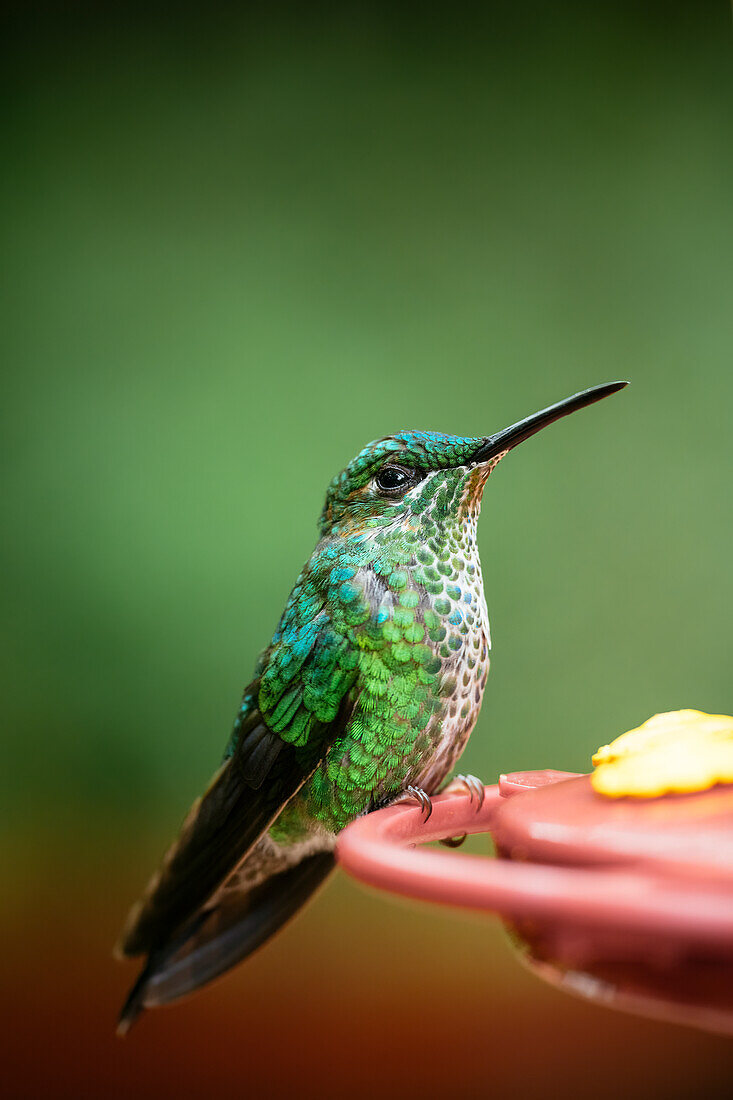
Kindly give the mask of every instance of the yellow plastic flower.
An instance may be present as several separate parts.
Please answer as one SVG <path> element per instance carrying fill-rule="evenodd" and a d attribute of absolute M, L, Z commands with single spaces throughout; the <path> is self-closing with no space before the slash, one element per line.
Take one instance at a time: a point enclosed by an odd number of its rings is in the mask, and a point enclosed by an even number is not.
<path fill-rule="evenodd" d="M 590 780 L 596 792 L 612 797 L 634 796 L 650 798 L 673 792 L 679 793 L 701 791 L 720 783 L 733 783 L 733 717 L 726 715 L 712 715 L 693 710 L 683 710 L 655 715 L 639 727 L 626 732 L 608 745 L 601 747 L 593 757 L 595 769 Z"/>

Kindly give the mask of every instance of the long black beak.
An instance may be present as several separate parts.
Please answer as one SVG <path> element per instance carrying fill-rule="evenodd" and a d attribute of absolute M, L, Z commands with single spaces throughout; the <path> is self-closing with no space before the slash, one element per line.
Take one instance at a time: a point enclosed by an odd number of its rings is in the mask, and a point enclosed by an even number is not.
<path fill-rule="evenodd" d="M 511 449 L 555 421 L 575 411 L 598 401 L 624 388 L 628 383 L 624 381 L 616 381 L 587 389 L 530 416 L 503 430 L 485 439 L 472 457 L 471 463 L 483 463 Z"/>

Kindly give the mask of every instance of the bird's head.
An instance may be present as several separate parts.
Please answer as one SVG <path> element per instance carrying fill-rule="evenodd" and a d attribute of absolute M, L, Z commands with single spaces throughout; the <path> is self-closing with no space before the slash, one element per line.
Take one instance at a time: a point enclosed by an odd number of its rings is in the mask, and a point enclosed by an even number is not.
<path fill-rule="evenodd" d="M 586 390 L 538 412 L 493 435 L 482 437 L 459 437 L 430 432 L 405 431 L 369 443 L 330 484 L 320 522 L 321 535 L 357 535 L 378 528 L 417 529 L 427 521 L 432 526 L 463 522 L 466 516 L 478 514 L 484 485 L 491 471 L 509 450 L 559 418 L 595 402 L 623 388 L 627 382 L 613 382 Z"/>

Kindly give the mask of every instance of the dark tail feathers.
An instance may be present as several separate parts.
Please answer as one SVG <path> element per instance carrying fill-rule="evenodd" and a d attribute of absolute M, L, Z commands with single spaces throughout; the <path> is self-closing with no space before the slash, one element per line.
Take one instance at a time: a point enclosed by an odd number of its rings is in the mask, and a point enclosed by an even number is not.
<path fill-rule="evenodd" d="M 144 1008 L 164 1004 L 177 999 L 207 983 L 244 959 L 275 934 L 304 904 L 333 869 L 335 856 L 329 851 L 308 856 L 295 866 L 272 876 L 247 892 L 231 890 L 214 909 L 203 910 L 184 926 L 183 930 L 160 948 L 152 952 L 128 996 L 119 1018 L 118 1034 L 124 1035 Z"/>

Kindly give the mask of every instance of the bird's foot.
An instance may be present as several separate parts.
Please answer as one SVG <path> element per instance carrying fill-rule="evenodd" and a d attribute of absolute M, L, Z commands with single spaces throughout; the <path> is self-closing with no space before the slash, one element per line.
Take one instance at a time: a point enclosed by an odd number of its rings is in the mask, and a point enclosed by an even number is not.
<path fill-rule="evenodd" d="M 471 803 L 476 802 L 476 812 L 481 811 L 485 797 L 485 789 L 483 783 L 475 776 L 470 774 L 466 775 L 461 774 L 454 777 L 443 789 L 441 793 L 452 793 L 460 791 L 468 794 Z"/>
<path fill-rule="evenodd" d="M 439 843 L 447 847 L 452 849 L 460 847 L 464 843 L 468 834 L 464 834 L 456 837 L 447 837 L 440 839 Z"/>
<path fill-rule="evenodd" d="M 393 800 L 393 805 L 409 802 L 417 802 L 423 814 L 423 823 L 427 822 L 432 813 L 432 803 L 428 794 L 420 788 L 410 785 Z"/>
<path fill-rule="evenodd" d="M 468 794 L 471 803 L 476 802 L 476 812 L 480 811 L 484 801 L 485 792 L 483 783 L 474 775 L 460 775 L 456 776 L 442 789 L 441 793 L 448 793 L 460 791 Z M 440 840 L 441 845 L 451 848 L 459 848 L 465 841 L 468 834 L 464 834 L 456 837 L 447 837 Z"/>

